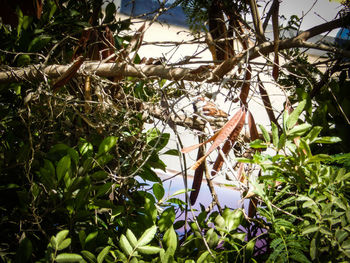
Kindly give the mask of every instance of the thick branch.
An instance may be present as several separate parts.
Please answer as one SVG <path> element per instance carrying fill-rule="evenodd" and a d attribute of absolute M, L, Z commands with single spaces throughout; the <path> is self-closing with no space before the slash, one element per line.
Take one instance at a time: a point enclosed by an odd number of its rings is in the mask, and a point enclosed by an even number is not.
<path fill-rule="evenodd" d="M 173 80 L 204 81 L 208 76 L 208 74 L 192 74 L 193 69 L 181 68 L 179 67 L 175 68 L 158 65 L 145 65 L 141 64 L 135 65 L 130 65 L 118 63 L 85 62 L 77 72 L 78 75 L 96 75 L 104 77 L 129 76 L 143 78 L 147 77 L 148 78 L 156 77 L 164 79 Z M 36 65 L 24 68 L 18 68 L 11 70 L 0 72 L 0 83 L 42 80 L 44 75 L 49 78 L 57 78 L 63 74 L 69 69 L 70 65 L 52 65 L 44 67 L 40 67 L 40 65 Z"/>
<path fill-rule="evenodd" d="M 274 42 L 265 42 L 259 45 L 243 51 L 232 58 L 226 60 L 217 67 L 212 73 L 208 70 L 199 68 L 194 70 L 186 68 L 165 66 L 161 65 L 142 65 L 144 64 L 130 65 L 118 63 L 85 62 L 77 73 L 81 75 L 97 75 L 103 77 L 129 76 L 143 78 L 150 78 L 154 77 L 171 80 L 203 81 L 212 82 L 217 82 L 245 57 L 251 60 L 256 58 L 273 52 Z M 307 39 L 324 32 L 334 29 L 343 25 L 346 21 L 350 20 L 350 15 L 312 28 L 291 39 L 280 40 L 278 49 L 282 50 L 290 48 L 302 47 L 311 48 L 329 51 L 345 57 L 350 57 L 350 51 L 335 48 L 320 44 L 316 44 L 305 42 Z M 45 76 L 49 78 L 57 78 L 69 69 L 70 65 L 53 65 L 42 67 L 38 65 L 22 68 L 18 68 L 0 72 L 0 83 L 18 82 L 25 81 L 42 80 Z"/>

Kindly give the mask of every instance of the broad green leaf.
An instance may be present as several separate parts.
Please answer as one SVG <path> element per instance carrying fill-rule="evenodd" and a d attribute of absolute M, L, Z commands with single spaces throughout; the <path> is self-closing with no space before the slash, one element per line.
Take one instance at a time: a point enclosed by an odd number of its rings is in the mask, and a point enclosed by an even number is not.
<path fill-rule="evenodd" d="M 28 262 L 32 255 L 32 243 L 29 238 L 26 237 L 20 242 L 19 247 L 16 253 L 15 260 L 14 262 Z"/>
<path fill-rule="evenodd" d="M 170 134 L 168 133 L 162 133 L 157 129 L 154 128 L 147 131 L 147 135 L 146 140 L 149 146 L 154 147 L 155 147 L 157 151 L 159 151 L 165 147 L 168 143 L 170 136 Z"/>
<path fill-rule="evenodd" d="M 60 161 L 58 163 L 56 169 L 57 177 L 58 181 L 60 181 L 70 169 L 71 165 L 71 159 L 69 155 L 65 155 L 67 156 L 62 157 Z"/>
<path fill-rule="evenodd" d="M 153 225 L 153 226 L 147 229 L 143 234 L 138 241 L 138 246 L 144 246 L 148 244 L 154 237 L 156 233 L 157 229 L 157 226 Z"/>
<path fill-rule="evenodd" d="M 68 253 L 64 253 L 57 255 L 57 257 L 55 259 L 56 262 L 66 262 L 70 263 L 75 262 L 80 262 L 84 260 L 82 256 L 78 254 Z"/>
<path fill-rule="evenodd" d="M 141 246 L 137 248 L 137 251 L 143 254 L 151 255 L 154 254 L 158 254 L 162 249 L 160 247 L 148 246 Z"/>
<path fill-rule="evenodd" d="M 158 224 L 159 230 L 162 232 L 166 231 L 170 226 L 172 226 L 175 219 L 175 212 L 174 207 L 170 207 L 165 210 L 164 210 L 159 219 Z"/>
<path fill-rule="evenodd" d="M 177 248 L 177 244 L 178 240 L 177 239 L 177 235 L 174 229 L 173 224 L 165 233 L 163 238 L 168 249 L 170 248 L 171 249 L 175 252 L 176 248 Z"/>
<path fill-rule="evenodd" d="M 116 145 L 117 141 L 117 137 L 113 136 L 109 136 L 103 140 L 99 146 L 99 147 L 97 155 L 99 156 L 108 152 Z"/>
<path fill-rule="evenodd" d="M 299 103 L 299 104 L 290 115 L 287 120 L 286 122 L 286 126 L 287 130 L 290 130 L 297 122 L 299 118 L 299 117 L 304 109 L 307 101 L 305 100 L 304 100 Z"/>
<path fill-rule="evenodd" d="M 99 263 L 102 263 L 109 252 L 111 248 L 111 246 L 107 246 L 98 254 L 97 258 L 97 262 Z"/>
<path fill-rule="evenodd" d="M 50 240 L 50 245 L 51 245 L 53 249 L 57 250 L 58 244 L 57 245 L 57 240 L 55 236 L 52 236 Z"/>
<path fill-rule="evenodd" d="M 271 128 L 272 136 L 273 144 L 276 148 L 278 147 L 279 137 L 278 132 L 278 128 L 276 124 L 272 122 L 271 124 Z"/>
<path fill-rule="evenodd" d="M 72 239 L 68 238 L 64 240 L 58 245 L 58 249 L 57 250 L 59 251 L 64 249 L 68 247 L 71 243 L 71 240 Z"/>
<path fill-rule="evenodd" d="M 237 209 L 233 211 L 227 208 L 223 211 L 222 215 L 225 221 L 225 227 L 229 232 L 238 228 L 238 227 L 242 222 L 244 215 L 241 209 Z"/>
<path fill-rule="evenodd" d="M 88 235 L 85 240 L 85 244 L 89 243 L 96 239 L 98 235 L 98 231 L 94 231 L 96 232 L 93 232 L 89 234 Z"/>
<path fill-rule="evenodd" d="M 293 137 L 293 138 L 299 136 L 301 136 L 309 130 L 313 126 L 307 123 L 305 123 L 303 124 L 297 125 L 293 127 L 290 131 L 287 132 L 287 135 Z"/>
<path fill-rule="evenodd" d="M 262 132 L 264 138 L 266 142 L 270 142 L 270 138 L 269 134 L 265 128 L 264 126 L 260 125 L 259 126 L 259 127 Z"/>
<path fill-rule="evenodd" d="M 119 240 L 120 246 L 124 252 L 125 253 L 129 256 L 132 254 L 133 250 L 133 249 L 129 242 L 127 238 L 122 234 L 120 238 L 120 242 Z"/>
<path fill-rule="evenodd" d="M 137 239 L 136 237 L 130 229 L 127 229 L 126 234 L 126 236 L 130 244 L 133 248 L 136 247 L 137 243 Z"/>
<path fill-rule="evenodd" d="M 206 260 L 209 255 L 210 255 L 208 251 L 206 251 L 202 253 L 201 256 L 197 259 L 196 263 L 208 262 L 206 261 L 208 260 Z"/>
<path fill-rule="evenodd" d="M 155 185 L 154 183 L 152 187 L 153 191 L 153 192 L 158 201 L 162 199 L 165 193 L 163 186 L 159 183 L 155 183 Z"/>
<path fill-rule="evenodd" d="M 96 256 L 89 251 L 85 250 L 81 251 L 81 253 L 86 260 L 90 263 L 97 263 L 97 259 Z"/>
<path fill-rule="evenodd" d="M 59 232 L 56 236 L 56 238 L 58 246 L 62 243 L 69 233 L 69 230 L 63 230 Z"/>
<path fill-rule="evenodd" d="M 254 251 L 255 243 L 255 241 L 257 240 L 253 239 L 251 240 L 246 244 L 245 253 L 245 262 L 250 262 L 250 260 L 252 256 Z"/>
<path fill-rule="evenodd" d="M 51 36 L 43 35 L 39 35 L 41 36 L 36 37 L 29 43 L 28 47 L 28 51 L 31 52 L 36 52 L 41 50 L 42 49 L 51 41 L 52 37 Z"/>

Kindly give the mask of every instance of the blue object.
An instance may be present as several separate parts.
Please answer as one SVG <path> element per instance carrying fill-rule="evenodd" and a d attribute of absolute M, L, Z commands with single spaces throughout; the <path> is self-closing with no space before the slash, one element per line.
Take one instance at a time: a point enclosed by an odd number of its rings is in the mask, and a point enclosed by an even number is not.
<path fill-rule="evenodd" d="M 136 0 L 132 1 L 128 0 L 121 0 L 121 7 L 120 12 L 127 15 L 136 16 L 141 15 L 147 13 L 152 13 L 160 7 L 158 1 L 152 0 Z M 187 27 L 186 17 L 181 6 L 177 6 L 159 16 L 158 20 L 167 22 L 167 23 L 180 26 Z M 154 13 L 145 17 L 148 19 L 153 19 Z M 168 7 L 173 1 L 168 1 L 165 7 Z"/>
<path fill-rule="evenodd" d="M 350 43 L 350 31 L 348 27 L 344 27 L 346 28 L 341 28 L 338 32 L 335 38 L 335 42 L 341 47 L 343 48 L 348 46 Z"/>

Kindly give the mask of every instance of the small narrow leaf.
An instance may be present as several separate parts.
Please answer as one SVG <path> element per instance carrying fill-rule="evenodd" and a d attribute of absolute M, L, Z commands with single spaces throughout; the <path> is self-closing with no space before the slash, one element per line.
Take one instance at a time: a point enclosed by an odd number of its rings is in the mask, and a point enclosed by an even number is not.
<path fill-rule="evenodd" d="M 272 122 L 271 125 L 272 136 L 273 144 L 276 148 L 278 147 L 279 139 L 278 129 L 276 124 Z"/>
<path fill-rule="evenodd" d="M 315 139 L 314 139 L 313 143 L 329 144 L 340 142 L 343 141 L 338 137 L 319 137 Z"/>
<path fill-rule="evenodd" d="M 306 105 L 307 100 L 302 100 L 304 101 L 301 101 L 295 110 L 291 113 L 286 122 L 286 126 L 287 130 L 291 129 L 297 122 L 299 118 L 299 117 L 304 109 Z"/>
<path fill-rule="evenodd" d="M 259 125 L 259 127 L 262 132 L 264 138 L 266 142 L 270 142 L 270 137 L 266 129 L 261 125 Z"/>

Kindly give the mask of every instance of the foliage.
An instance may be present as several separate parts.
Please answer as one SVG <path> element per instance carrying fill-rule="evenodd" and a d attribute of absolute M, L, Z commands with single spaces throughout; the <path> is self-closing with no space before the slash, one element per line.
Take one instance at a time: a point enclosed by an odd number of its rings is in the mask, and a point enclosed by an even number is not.
<path fill-rule="evenodd" d="M 310 148 L 312 144 L 323 143 L 335 143 L 341 139 L 334 137 L 318 137 L 323 127 L 315 126 L 305 123 L 295 126 L 307 101 L 303 101 L 290 115 L 285 111 L 283 121 L 283 132 L 278 136 L 277 126 L 272 124 L 272 141 L 269 134 L 265 133 L 265 142 L 253 143 L 255 147 L 266 147 L 276 153 L 271 155 L 256 153 L 252 160 L 242 160 L 258 164 L 262 168 L 261 176 L 255 181 L 251 182 L 253 188 L 262 203 L 258 208 L 258 215 L 265 219 L 261 222 L 268 231 L 269 247 L 271 251 L 268 254 L 267 262 L 308 262 L 312 261 L 321 262 L 333 262 L 348 261 L 350 256 L 349 251 L 350 218 L 349 195 L 350 185 L 348 181 L 350 171 L 338 166 L 338 157 L 325 154 L 319 154 L 313 155 Z M 349 155 L 343 155 L 347 160 Z"/>
<path fill-rule="evenodd" d="M 144 112 L 142 107 L 146 102 L 154 105 L 160 101 L 166 104 L 166 98 L 179 98 L 183 90 L 160 79 L 114 78 L 81 75 L 69 79 L 55 90 L 55 80 L 47 79 L 45 74 L 34 82 L 0 83 L 0 211 L 1 261 L 9 262 L 262 262 L 349 261 L 350 253 L 349 166 L 349 127 L 344 121 L 349 114 L 349 96 L 346 90 L 349 85 L 348 64 L 341 57 L 331 56 L 332 68 L 324 74 L 309 62 L 299 49 L 290 49 L 282 54 L 291 61 L 283 66 L 289 74 L 280 73 L 279 84 L 289 88 L 289 101 L 300 105 L 291 113 L 284 112 L 282 121 L 271 124 L 271 134 L 261 125 L 263 139 L 250 143 L 253 149 L 270 149 L 270 154 L 257 151 L 251 159 L 239 159 L 243 162 L 257 164 L 261 169 L 261 176 L 255 180 L 250 177 L 252 200 L 259 200 L 256 218 L 249 218 L 243 209 L 226 208 L 219 211 L 209 211 L 204 207 L 190 220 L 186 216 L 194 211 L 177 195 L 187 194 L 188 188 L 167 196 L 161 180 L 154 169 L 166 170 L 166 164 L 158 157 L 170 140 L 170 135 L 155 128 L 145 130 L 145 123 L 153 121 Z M 131 63 L 141 63 L 134 37 L 129 31 L 131 24 L 130 20 L 116 20 L 116 5 L 112 1 L 92 0 L 81 1 L 65 0 L 46 0 L 40 18 L 29 15 L 18 7 L 15 11 L 18 18 L 17 25 L 0 24 L 0 56 L 1 70 L 30 66 L 40 67 L 53 64 L 67 64 L 81 56 L 88 61 L 99 61 L 117 54 L 116 59 L 129 59 L 123 52 L 135 52 Z M 235 15 L 249 13 L 247 3 L 240 1 L 175 1 L 184 6 L 194 31 L 207 30 L 205 23 L 212 18 L 207 11 L 218 6 L 232 24 L 228 31 L 233 36 L 239 34 L 233 30 L 236 22 L 244 30 L 242 21 L 235 20 Z M 300 23 L 294 16 L 287 27 L 299 30 Z M 242 104 L 241 110 L 245 114 L 240 120 L 242 130 L 247 106 Z M 179 156 L 178 150 L 170 149 L 164 153 Z M 268 248 L 262 248 L 258 245 L 265 242 Z M 246 72 L 244 80 L 252 81 Z M 218 35 L 215 43 L 223 43 Z M 219 15 L 214 9 L 211 15 Z M 237 9 L 232 14 L 232 5 Z M 223 84 L 227 88 L 238 88 Z M 164 116 L 171 110 L 166 108 Z"/>

